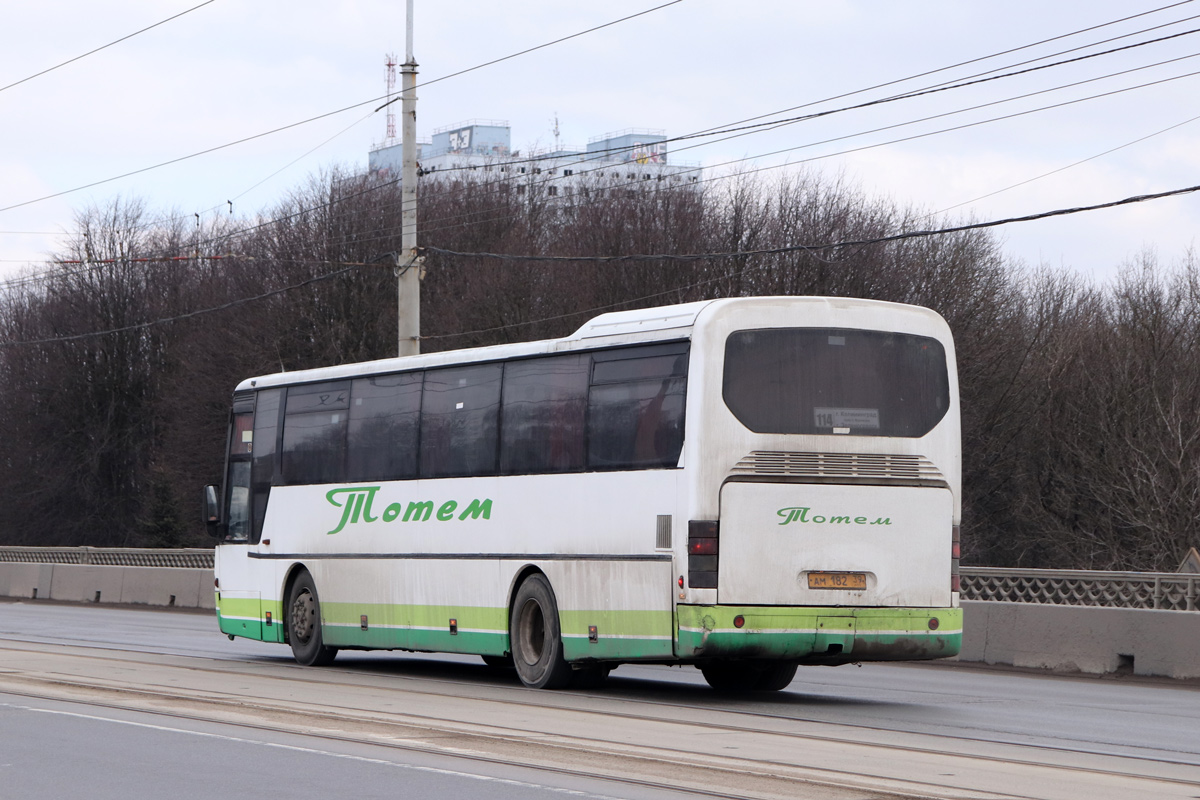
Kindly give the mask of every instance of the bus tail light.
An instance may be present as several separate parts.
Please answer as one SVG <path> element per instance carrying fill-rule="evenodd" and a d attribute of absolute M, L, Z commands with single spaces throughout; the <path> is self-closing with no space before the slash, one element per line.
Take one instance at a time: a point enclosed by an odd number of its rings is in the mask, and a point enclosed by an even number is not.
<path fill-rule="evenodd" d="M 716 588 L 719 552 L 719 523 L 715 520 L 691 520 L 688 524 L 688 585 L 692 588 Z"/>
<path fill-rule="evenodd" d="M 951 591 L 957 593 L 961 591 L 960 565 L 961 550 L 960 541 L 960 525 L 952 525 L 951 587 Z"/>

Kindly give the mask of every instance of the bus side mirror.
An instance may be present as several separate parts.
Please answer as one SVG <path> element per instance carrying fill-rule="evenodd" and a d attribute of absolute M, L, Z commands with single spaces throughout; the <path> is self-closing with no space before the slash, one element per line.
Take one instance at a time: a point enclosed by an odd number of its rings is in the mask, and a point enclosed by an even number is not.
<path fill-rule="evenodd" d="M 220 525 L 221 521 L 217 487 L 213 485 L 204 486 L 203 501 L 203 515 L 208 534 L 216 539 L 220 536 Z"/>

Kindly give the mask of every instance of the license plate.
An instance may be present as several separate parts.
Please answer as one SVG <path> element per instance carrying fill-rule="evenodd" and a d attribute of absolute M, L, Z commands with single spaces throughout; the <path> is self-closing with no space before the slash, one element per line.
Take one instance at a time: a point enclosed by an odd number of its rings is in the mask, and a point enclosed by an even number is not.
<path fill-rule="evenodd" d="M 807 574 L 808 587 L 812 589 L 864 590 L 867 586 L 867 577 L 865 573 L 836 572 L 811 572 Z"/>

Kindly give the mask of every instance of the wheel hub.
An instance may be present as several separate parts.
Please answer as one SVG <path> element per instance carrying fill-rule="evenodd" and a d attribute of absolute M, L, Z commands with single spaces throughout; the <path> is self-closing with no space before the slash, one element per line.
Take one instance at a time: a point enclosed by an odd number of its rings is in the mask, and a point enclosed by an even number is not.
<path fill-rule="evenodd" d="M 292 605 L 290 617 L 292 625 L 292 631 L 298 641 L 302 643 L 307 643 L 311 637 L 314 626 L 314 604 L 312 596 L 309 592 L 305 591 L 295 598 Z"/>

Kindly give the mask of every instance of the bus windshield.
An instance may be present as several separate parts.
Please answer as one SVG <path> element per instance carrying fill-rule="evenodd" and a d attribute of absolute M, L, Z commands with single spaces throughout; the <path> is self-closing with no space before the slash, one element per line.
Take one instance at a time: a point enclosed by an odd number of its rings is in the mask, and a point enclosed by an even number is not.
<path fill-rule="evenodd" d="M 885 437 L 919 437 L 929 433 L 948 411 L 950 401 L 945 349 L 939 341 L 927 337 L 893 332 L 826 328 L 737 330 L 726 339 L 723 390 L 724 402 L 742 424 L 756 433 L 793 434 L 834 434 Z"/>

